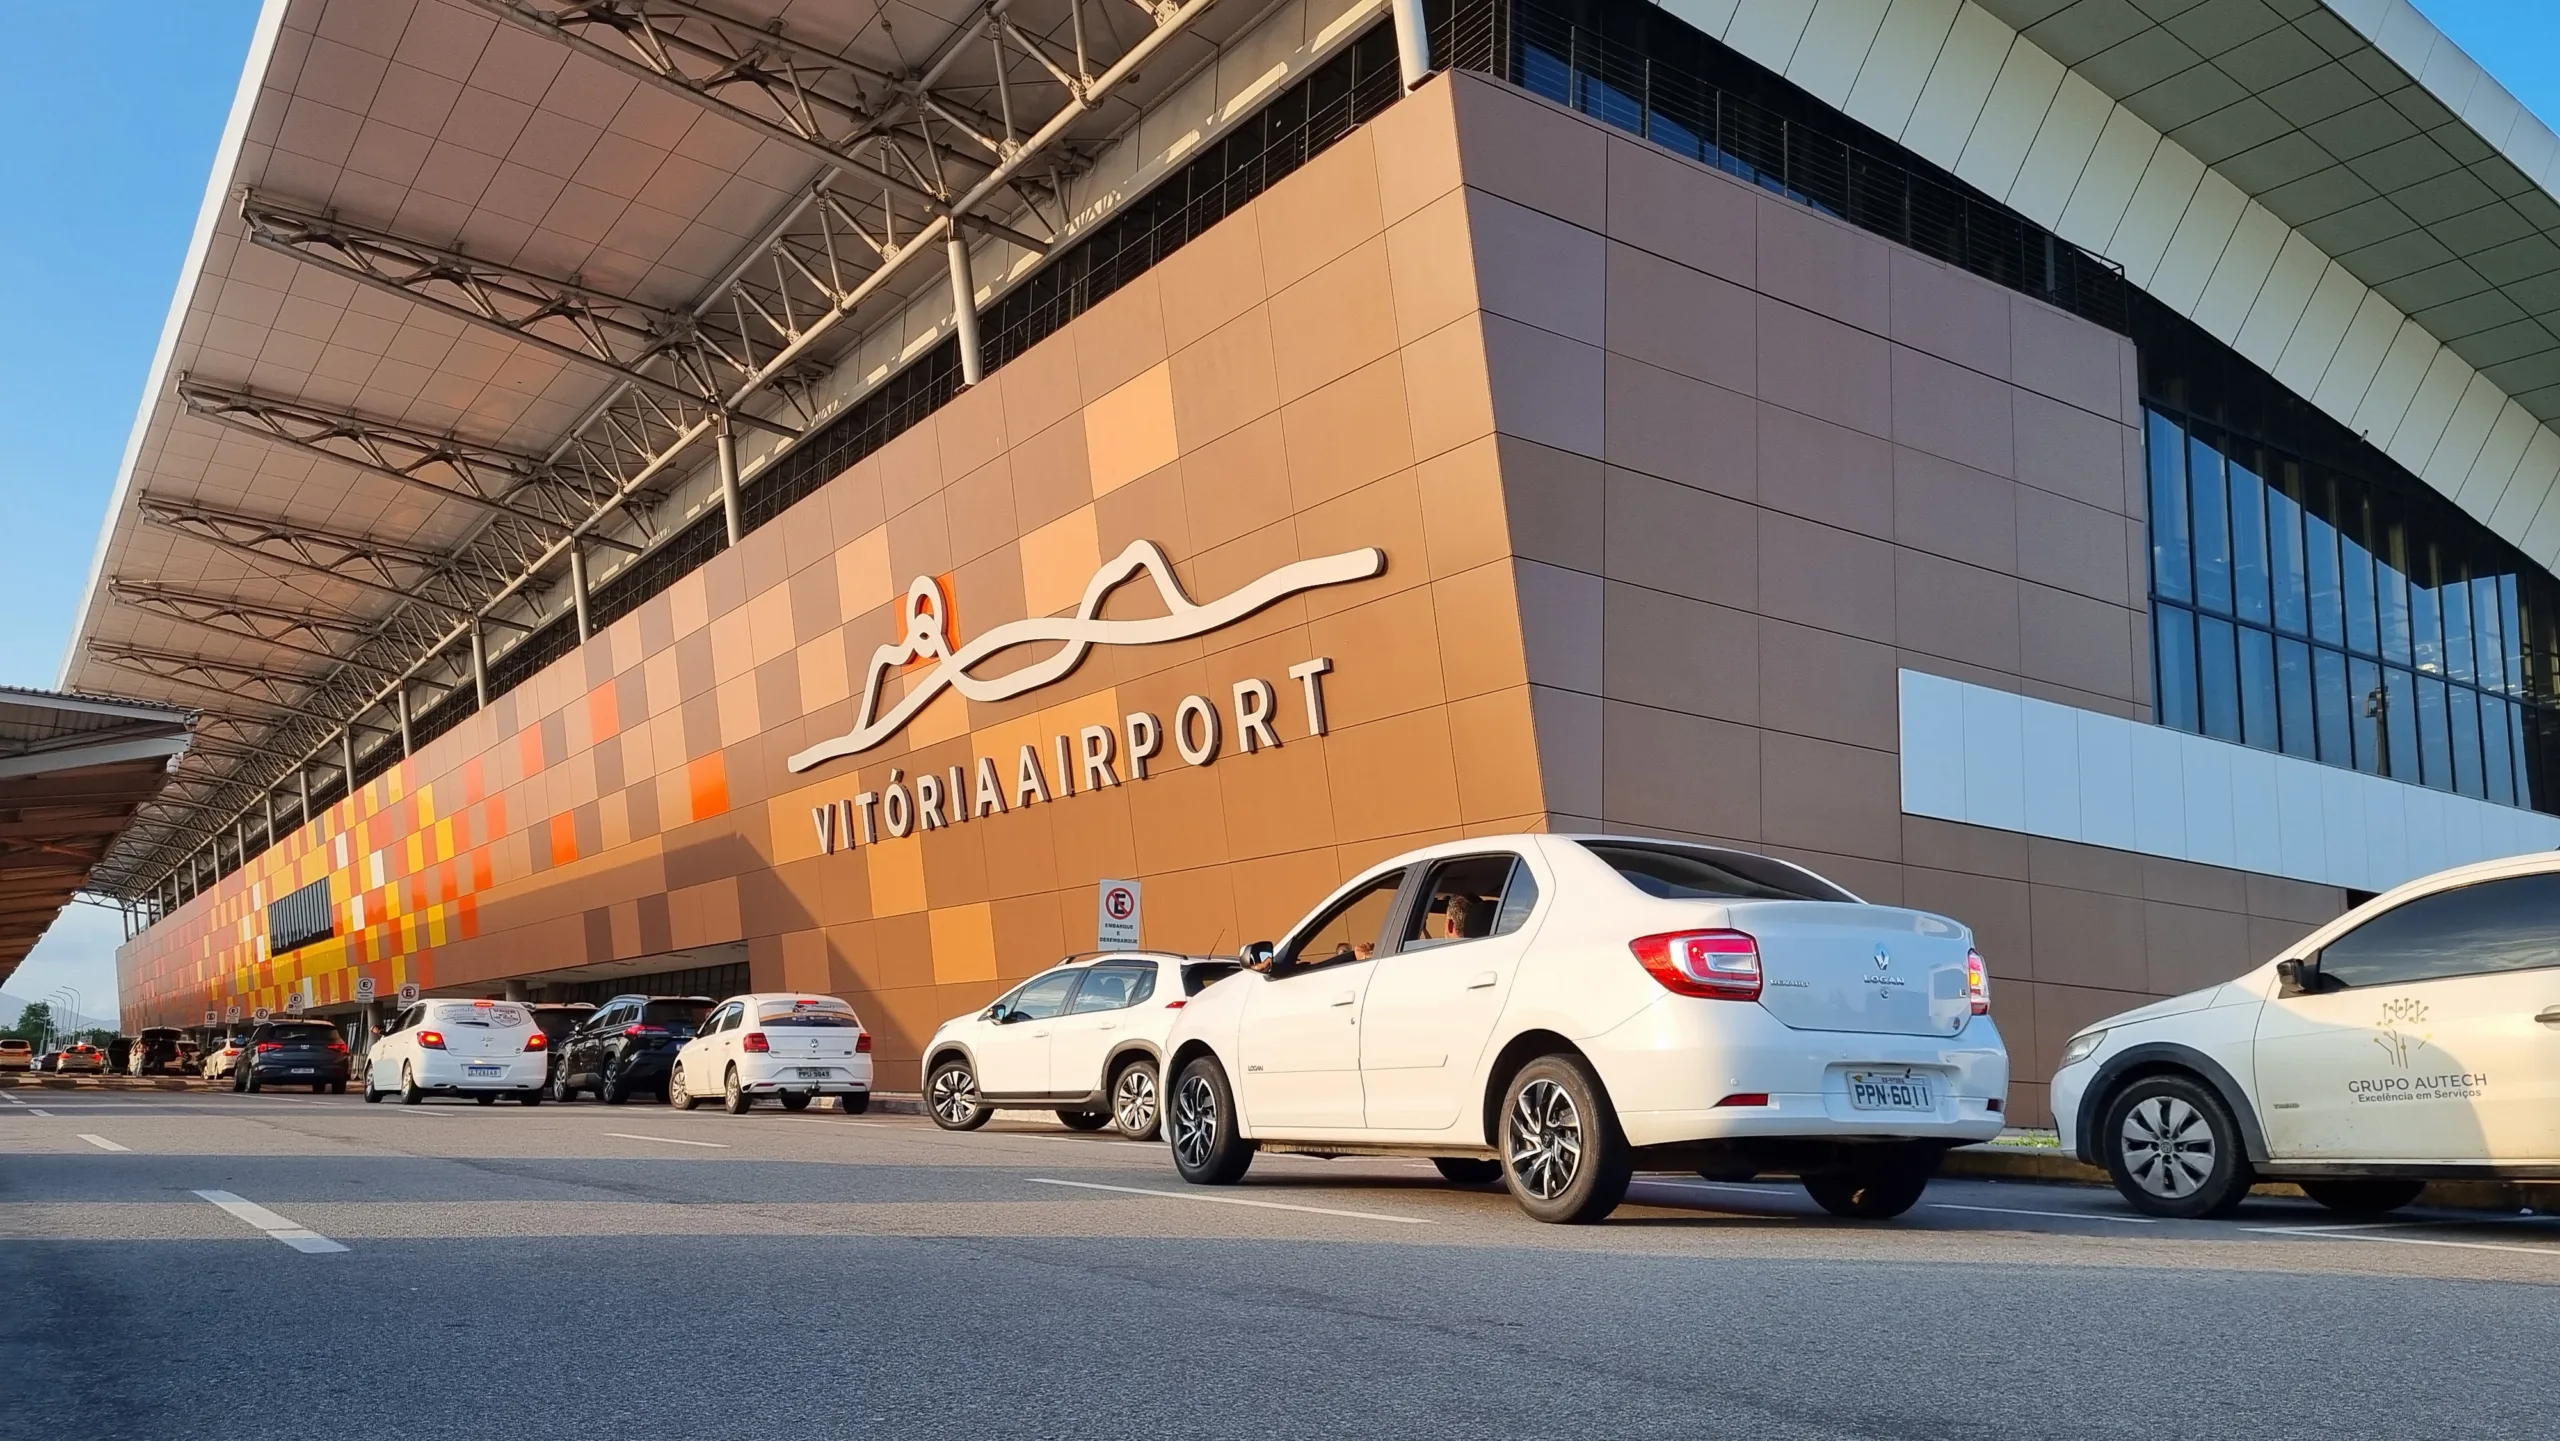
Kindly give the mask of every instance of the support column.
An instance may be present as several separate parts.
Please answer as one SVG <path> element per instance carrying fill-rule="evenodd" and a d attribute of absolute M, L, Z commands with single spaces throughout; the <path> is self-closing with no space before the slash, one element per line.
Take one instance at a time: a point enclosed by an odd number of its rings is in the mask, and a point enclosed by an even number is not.
<path fill-rule="evenodd" d="M 724 414 L 719 421 L 715 436 L 717 467 L 728 545 L 734 547 L 740 542 L 743 533 L 739 470 L 734 437 Z"/>
<path fill-rule="evenodd" d="M 485 709 L 489 703 L 489 691 L 485 635 L 480 621 L 475 617 L 470 630 L 470 660 L 476 700 L 476 709 Z"/>
<path fill-rule="evenodd" d="M 356 772 L 354 752 L 352 741 L 352 727 L 342 728 L 339 739 L 346 795 L 352 799 L 356 784 Z"/>
<path fill-rule="evenodd" d="M 516 1002 L 523 1002 L 531 1000 L 527 982 L 520 979 L 508 979 L 503 984 L 503 999 Z"/>
<path fill-rule="evenodd" d="M 960 358 L 963 388 L 981 383 L 984 374 L 970 258 L 965 240 L 956 222 L 946 243 L 953 292 L 955 335 Z"/>
<path fill-rule="evenodd" d="M 402 754 L 405 759 L 413 752 L 413 742 L 408 692 L 404 684 L 395 691 L 395 706 Z"/>
<path fill-rule="evenodd" d="M 299 794 L 299 824 L 308 825 L 312 818 L 309 769 L 307 765 L 297 766 L 297 779 Z"/>
<path fill-rule="evenodd" d="M 583 548 L 573 540 L 570 552 L 570 568 L 576 626 L 579 641 L 583 644 L 592 637 L 587 569 Z"/>
<path fill-rule="evenodd" d="M 1401 78 L 1404 91 L 1409 94 L 1426 80 L 1433 68 L 1427 27 L 1422 0 L 1391 0 L 1391 10 L 1400 63 Z"/>
<path fill-rule="evenodd" d="M 274 793 L 271 787 L 263 793 L 262 797 L 266 827 L 266 842 L 269 849 L 275 845 L 277 836 L 277 826 Z"/>

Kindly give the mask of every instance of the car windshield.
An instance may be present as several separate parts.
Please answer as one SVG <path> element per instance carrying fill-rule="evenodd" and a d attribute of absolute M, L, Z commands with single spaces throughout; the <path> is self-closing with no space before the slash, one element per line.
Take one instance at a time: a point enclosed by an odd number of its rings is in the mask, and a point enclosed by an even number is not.
<path fill-rule="evenodd" d="M 1183 985 L 1186 996 L 1196 995 L 1210 985 L 1238 972 L 1241 968 L 1240 963 L 1229 961 L 1211 961 L 1185 964 L 1182 968 Z"/>
<path fill-rule="evenodd" d="M 758 1008 L 758 1024 L 771 1027 L 858 1028 L 859 1023 L 851 1007 L 842 1001 L 831 998 L 798 998 L 790 1000 L 760 1002 Z"/>
<path fill-rule="evenodd" d="M 1587 841 L 1581 843 L 1638 890 L 1657 898 L 1725 900 L 1796 900 L 1856 903 L 1857 897 L 1810 872 L 1769 858 L 1716 848 L 1606 841 Z"/>
<path fill-rule="evenodd" d="M 651 1000 L 643 1006 L 640 1024 L 667 1027 L 696 1028 L 710 1008 L 710 1003 L 690 1000 Z"/>
<path fill-rule="evenodd" d="M 475 1025 L 511 1029 L 528 1025 L 531 1019 L 523 1006 L 506 1003 L 445 1004 L 436 1008 L 432 1024 L 443 1026 Z"/>

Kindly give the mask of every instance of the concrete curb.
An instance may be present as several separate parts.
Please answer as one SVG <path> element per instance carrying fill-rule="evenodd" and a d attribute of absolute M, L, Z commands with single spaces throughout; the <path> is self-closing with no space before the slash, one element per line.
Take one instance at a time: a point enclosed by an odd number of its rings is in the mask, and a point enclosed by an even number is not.
<path fill-rule="evenodd" d="M 1994 1144 L 1960 1147 L 1946 1154 L 1939 1175 L 2113 1187 L 2107 1172 L 2058 1150 Z M 2445 1181 L 2430 1183 L 2417 1204 L 2438 1208 L 2510 1212 L 2530 1210 L 2540 1213 L 2560 1212 L 2560 1183 L 2522 1183 L 2487 1181 Z M 2294 1183 L 2264 1182 L 2252 1187 L 2252 1195 L 2299 1198 L 2305 1194 Z"/>

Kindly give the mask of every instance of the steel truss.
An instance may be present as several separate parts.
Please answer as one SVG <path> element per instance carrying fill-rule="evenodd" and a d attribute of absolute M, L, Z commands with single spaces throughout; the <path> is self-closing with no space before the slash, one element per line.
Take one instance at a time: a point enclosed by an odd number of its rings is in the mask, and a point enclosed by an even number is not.
<path fill-rule="evenodd" d="M 252 242 L 608 375 L 612 387 L 548 454 L 528 456 L 188 378 L 181 393 L 191 411 L 220 423 L 443 495 L 484 512 L 470 540 L 444 555 L 146 496 L 145 516 L 279 573 L 321 577 L 390 599 L 389 611 L 349 648 L 318 647 L 339 664 L 263 737 L 262 751 L 301 757 L 273 768 L 234 762 L 221 798 L 243 817 L 281 782 L 311 768 L 333 769 L 339 729 L 425 685 L 443 694 L 473 683 L 480 627 L 521 598 L 535 602 L 564 570 L 583 577 L 585 546 L 623 544 L 607 528 L 618 518 L 653 545 L 652 511 L 705 437 L 716 438 L 722 494 L 737 536 L 738 480 L 729 432 L 746 425 L 793 438 L 822 419 L 811 385 L 856 315 L 902 299 L 936 251 L 948 267 L 965 383 L 981 378 L 967 234 L 990 235 L 1039 254 L 1067 232 L 1067 184 L 1087 163 L 1071 136 L 1215 0 L 989 0 L 957 24 L 922 62 L 907 62 L 878 7 L 833 49 L 692 0 L 467 0 L 492 15 L 672 93 L 816 160 L 823 168 L 694 304 L 679 311 L 650 306 L 244 191 L 239 210 Z M 166 838 L 139 837 L 102 867 L 101 890 L 154 891 L 230 826 L 171 820 Z M 246 611 L 182 613 L 174 600 L 151 608 L 215 630 L 254 630 Z"/>

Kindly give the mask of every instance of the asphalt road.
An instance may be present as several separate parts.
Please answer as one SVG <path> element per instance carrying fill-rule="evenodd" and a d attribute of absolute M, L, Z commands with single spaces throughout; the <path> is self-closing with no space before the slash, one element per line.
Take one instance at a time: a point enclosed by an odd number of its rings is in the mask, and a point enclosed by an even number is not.
<path fill-rule="evenodd" d="M 2547 1433 L 2560 1340 L 2560 1222 L 2417 1212 L 2384 1227 L 2344 1228 L 2303 1202 L 2257 1201 L 2232 1223 L 2140 1223 L 2103 1191 L 1942 1180 L 1909 1218 L 1882 1226 L 1829 1220 L 1793 1186 L 1647 1179 L 1608 1225 L 1538 1227 L 1498 1192 L 1451 1189 L 1422 1163 L 1261 1158 L 1240 1188 L 1186 1188 L 1159 1148 L 1073 1134 L 1029 1116 L 956 1137 L 913 1117 L 672 1112 L 660 1106 L 366 1106 L 353 1096 L 0 1091 L 0 1437 L 1140 1437 L 2318 1437 L 2512 1437 Z"/>

